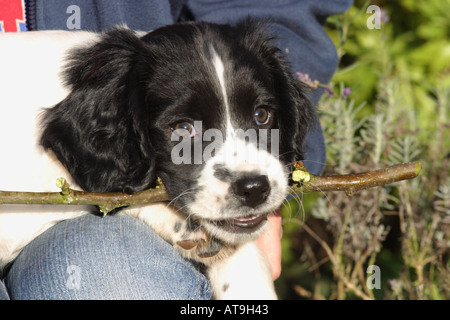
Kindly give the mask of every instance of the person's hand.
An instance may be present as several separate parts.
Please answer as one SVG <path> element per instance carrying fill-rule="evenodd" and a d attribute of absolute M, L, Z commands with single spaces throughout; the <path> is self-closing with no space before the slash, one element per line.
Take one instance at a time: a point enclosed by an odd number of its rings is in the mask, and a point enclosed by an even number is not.
<path fill-rule="evenodd" d="M 276 280 L 280 276 L 281 272 L 281 238 L 283 233 L 282 226 L 282 220 L 281 215 L 278 210 L 276 213 L 268 217 L 269 228 L 257 241 L 258 246 L 266 256 L 270 265 L 273 280 Z"/>

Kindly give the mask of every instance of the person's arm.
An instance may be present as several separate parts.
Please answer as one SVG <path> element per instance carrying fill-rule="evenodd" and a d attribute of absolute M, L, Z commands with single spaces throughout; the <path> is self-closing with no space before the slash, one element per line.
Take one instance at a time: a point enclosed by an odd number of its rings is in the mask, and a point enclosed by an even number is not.
<path fill-rule="evenodd" d="M 27 0 L 27 24 L 30 30 L 85 30 L 98 32 L 107 30 L 117 25 L 126 24 L 130 29 L 145 31 L 150 31 L 162 26 L 173 23 L 170 1 L 152 0 L 117 0 L 113 1 L 105 0 L 44 0 Z"/>

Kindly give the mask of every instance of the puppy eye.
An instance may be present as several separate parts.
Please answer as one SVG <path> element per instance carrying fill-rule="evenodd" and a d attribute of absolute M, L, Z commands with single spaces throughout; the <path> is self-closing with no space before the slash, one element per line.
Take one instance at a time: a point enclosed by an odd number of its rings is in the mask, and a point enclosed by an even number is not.
<path fill-rule="evenodd" d="M 181 137 L 194 137 L 196 133 L 196 131 L 194 127 L 191 123 L 187 122 L 180 122 L 182 123 L 178 123 L 173 127 L 171 129 L 173 133 Z"/>
<path fill-rule="evenodd" d="M 254 118 L 257 125 L 259 125 L 259 126 L 268 124 L 272 116 L 272 112 L 263 107 L 259 107 L 255 109 Z"/>

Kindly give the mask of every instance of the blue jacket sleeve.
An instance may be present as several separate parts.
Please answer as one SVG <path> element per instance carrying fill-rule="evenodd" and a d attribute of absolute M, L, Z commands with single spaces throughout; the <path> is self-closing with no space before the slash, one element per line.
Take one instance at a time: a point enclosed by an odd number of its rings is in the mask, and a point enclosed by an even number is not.
<path fill-rule="evenodd" d="M 27 0 L 26 4 L 27 12 L 27 18 L 29 30 L 72 30 L 71 23 L 76 19 L 78 20 L 77 29 L 99 32 L 109 29 L 118 24 L 127 24 L 131 29 L 149 31 L 174 22 L 172 17 L 171 4 L 169 1 L 155 0 L 117 0 L 113 1 L 109 0 Z"/>
<path fill-rule="evenodd" d="M 188 6 L 195 20 L 199 20 L 220 23 L 234 23 L 249 16 L 267 19 L 272 22 L 272 33 L 278 37 L 278 47 L 285 52 L 294 73 L 300 72 L 309 75 L 311 79 L 316 80 L 323 84 L 328 83 L 336 70 L 338 61 L 335 46 L 325 32 L 323 27 L 327 17 L 344 12 L 352 5 L 353 0 L 269 0 L 231 0 L 227 1 L 207 0 L 189 0 Z M 316 129 L 308 133 L 305 143 L 305 165 L 312 174 L 320 174 L 323 170 L 326 159 L 326 152 L 322 130 L 318 118 Z M 310 98 L 312 105 L 317 105 L 324 88 L 317 88 L 311 92 Z"/>

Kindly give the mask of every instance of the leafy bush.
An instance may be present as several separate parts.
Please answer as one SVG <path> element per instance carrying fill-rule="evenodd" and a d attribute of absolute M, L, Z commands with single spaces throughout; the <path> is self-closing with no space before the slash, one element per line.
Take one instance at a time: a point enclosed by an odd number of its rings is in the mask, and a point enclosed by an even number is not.
<path fill-rule="evenodd" d="M 327 144 L 327 174 L 342 174 L 372 170 L 403 162 L 418 161 L 422 162 L 422 174 L 416 179 L 361 192 L 352 197 L 337 192 L 317 194 L 302 194 L 302 201 L 292 200 L 281 209 L 284 218 L 283 261 L 283 275 L 276 283 L 281 298 L 348 299 L 449 299 L 450 277 L 449 251 L 450 245 L 450 41 L 450 1 L 432 0 L 424 2 L 405 0 L 373 3 L 382 7 L 381 29 L 368 29 L 367 20 L 373 14 L 365 12 L 370 2 L 356 1 L 354 6 L 344 14 L 328 19 L 327 31 L 336 45 L 340 59 L 339 68 L 319 105 L 319 112 Z M 373 271 L 368 266 L 379 266 L 380 288 L 371 285 Z"/>

